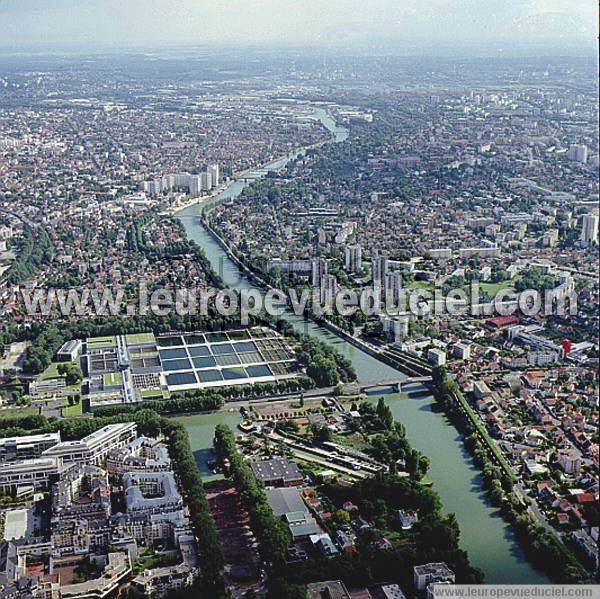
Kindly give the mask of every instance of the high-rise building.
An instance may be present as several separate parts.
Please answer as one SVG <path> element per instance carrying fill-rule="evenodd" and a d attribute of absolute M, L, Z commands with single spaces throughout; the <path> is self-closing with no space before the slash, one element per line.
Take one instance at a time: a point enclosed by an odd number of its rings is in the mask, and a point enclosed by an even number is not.
<path fill-rule="evenodd" d="M 327 236 L 326 232 L 323 228 L 319 227 L 317 231 L 316 237 L 316 241 L 318 245 L 326 245 L 327 241 Z"/>
<path fill-rule="evenodd" d="M 191 175 L 186 172 L 181 172 L 183 173 L 178 173 L 174 175 L 174 187 L 179 188 L 189 188 L 189 183 Z"/>
<path fill-rule="evenodd" d="M 213 186 L 212 177 L 212 173 L 207 171 L 208 172 L 202 173 L 201 174 L 201 180 L 202 190 L 209 191 L 211 190 Z"/>
<path fill-rule="evenodd" d="M 206 172 L 211 174 L 212 187 L 218 187 L 220 183 L 220 169 L 218 164 L 211 164 L 213 165 L 209 165 Z"/>
<path fill-rule="evenodd" d="M 358 245 L 350 245 L 345 248 L 345 270 L 350 273 L 356 273 L 360 272 L 361 268 L 362 256 L 362 248 Z"/>
<path fill-rule="evenodd" d="M 327 261 L 322 258 L 316 258 L 311 260 L 311 279 L 312 285 L 316 287 L 321 284 L 321 280 L 327 273 Z"/>
<path fill-rule="evenodd" d="M 382 287 L 385 281 L 385 276 L 388 271 L 388 258 L 379 256 L 372 257 L 372 273 L 373 287 L 377 286 Z"/>
<path fill-rule="evenodd" d="M 161 179 L 161 191 L 169 191 L 176 186 L 176 175 L 172 174 L 164 175 Z"/>
<path fill-rule="evenodd" d="M 398 271 L 385 274 L 383 289 L 384 295 L 386 302 L 391 302 L 396 303 L 399 301 L 402 287 L 402 273 Z"/>
<path fill-rule="evenodd" d="M 430 348 L 427 352 L 427 361 L 435 366 L 444 366 L 446 363 L 446 354 L 443 350 L 436 348 Z"/>
<path fill-rule="evenodd" d="M 548 229 L 542 238 L 542 243 L 544 247 L 553 247 L 557 244 L 559 237 L 559 233 L 558 229 Z"/>
<path fill-rule="evenodd" d="M 191 175 L 189 182 L 189 194 L 192 196 L 197 196 L 201 194 L 202 188 L 202 179 L 200 175 Z"/>
<path fill-rule="evenodd" d="M 395 343 L 403 341 L 409 335 L 409 318 L 405 316 L 401 316 L 393 318 L 383 318 L 383 332 L 387 335 L 389 339 Z"/>
<path fill-rule="evenodd" d="M 581 234 L 580 240 L 588 244 L 598 243 L 598 234 L 599 218 L 598 214 L 591 213 L 583 215 Z"/>
<path fill-rule="evenodd" d="M 588 156 L 588 149 L 586 145 L 582 144 L 574 144 L 569 147 L 568 153 L 568 157 L 571 161 L 584 164 L 587 162 Z"/>
<path fill-rule="evenodd" d="M 159 196 L 163 189 L 161 180 L 157 179 L 156 180 L 146 181 L 143 184 L 143 190 L 152 196 Z"/>
<path fill-rule="evenodd" d="M 322 276 L 320 286 L 320 298 L 321 304 L 324 304 L 333 306 L 338 289 L 338 283 L 336 277 L 333 275 L 326 274 Z"/>

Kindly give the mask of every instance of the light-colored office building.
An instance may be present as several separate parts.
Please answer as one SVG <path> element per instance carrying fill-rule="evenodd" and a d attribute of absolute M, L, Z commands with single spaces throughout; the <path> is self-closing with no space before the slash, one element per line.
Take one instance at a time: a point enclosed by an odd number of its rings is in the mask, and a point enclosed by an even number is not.
<path fill-rule="evenodd" d="M 59 458 L 64 463 L 101 464 L 111 450 L 126 446 L 136 438 L 136 424 L 132 422 L 125 422 L 106 426 L 100 429 L 78 441 L 64 441 L 52 447 L 44 452 L 42 456 Z"/>
<path fill-rule="evenodd" d="M 59 433 L 42 433 L 44 434 L 10 437 L 0 439 L 0 463 L 18 460 L 29 459 L 40 457 L 44 451 L 60 443 L 61 439 Z"/>
<path fill-rule="evenodd" d="M 35 489 L 47 488 L 52 477 L 56 477 L 61 471 L 62 467 L 59 460 L 55 458 L 43 457 L 30 459 L 13 462 L 7 462 L 0 464 L 0 490 L 6 493 L 10 493 L 12 489 L 23 486 L 31 485 Z"/>

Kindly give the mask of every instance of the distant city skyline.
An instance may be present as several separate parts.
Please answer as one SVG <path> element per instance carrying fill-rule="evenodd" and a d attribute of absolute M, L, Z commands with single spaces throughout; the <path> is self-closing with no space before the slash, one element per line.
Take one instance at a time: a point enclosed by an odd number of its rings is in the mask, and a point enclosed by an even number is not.
<path fill-rule="evenodd" d="M 259 44 L 305 44 L 325 46 L 381 46 L 405 48 L 423 54 L 459 49 L 462 53 L 484 49 L 500 53 L 533 50 L 551 54 L 566 50 L 588 54 L 595 51 L 598 33 L 598 5 L 592 0 L 460 0 L 456 2 L 432 0 L 426 3 L 416 0 L 371 0 L 367 3 L 356 0 L 251 0 L 52 0 L 0 0 L 0 21 L 3 27 L 1 49 L 36 47 L 46 48 L 72 46 L 104 47 Z"/>

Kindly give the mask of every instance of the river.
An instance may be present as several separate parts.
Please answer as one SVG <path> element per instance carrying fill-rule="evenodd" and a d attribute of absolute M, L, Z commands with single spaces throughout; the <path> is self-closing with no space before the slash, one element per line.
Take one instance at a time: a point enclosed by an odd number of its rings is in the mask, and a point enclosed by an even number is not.
<path fill-rule="evenodd" d="M 459 433 L 436 409 L 432 395 L 409 397 L 389 393 L 386 397 L 396 420 L 405 424 L 407 437 L 412 445 L 430 459 L 429 475 L 442 501 L 445 512 L 455 514 L 461 530 L 461 547 L 468 552 L 472 564 L 482 569 L 488 583 L 549 583 L 548 578 L 528 564 L 509 527 L 503 522 L 496 509 L 490 506 L 484 495 L 481 476 L 464 448 Z M 201 205 L 193 205 L 179 214 L 188 236 L 203 248 L 209 260 L 228 288 L 247 289 L 256 287 L 239 270 L 200 222 Z M 351 360 L 361 381 L 370 381 L 404 377 L 402 373 L 383 363 L 313 322 L 288 313 L 284 316 L 298 329 L 326 341 Z M 207 415 L 201 414 L 178 418 L 186 426 L 202 475 L 212 476 L 204 461 L 210 454 L 215 425 L 222 422 L 234 428 L 241 419 L 237 412 L 221 412 Z M 344 141 L 348 134 L 347 130 L 338 126 L 324 109 L 316 109 L 315 115 L 331 133 L 334 142 Z M 217 201 L 235 198 L 249 183 L 237 180 L 217 197 Z M 267 170 L 277 170 L 301 152 L 295 152 L 288 157 L 267 164 Z"/>

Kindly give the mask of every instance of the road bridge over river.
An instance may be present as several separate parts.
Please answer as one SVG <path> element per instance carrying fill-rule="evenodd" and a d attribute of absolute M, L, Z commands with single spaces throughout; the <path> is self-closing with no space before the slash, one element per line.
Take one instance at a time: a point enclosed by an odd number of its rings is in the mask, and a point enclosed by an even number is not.
<path fill-rule="evenodd" d="M 360 392 L 366 392 L 377 388 L 392 387 L 396 392 L 401 392 L 402 388 L 408 385 L 421 383 L 422 384 L 432 382 L 432 376 L 416 376 L 402 379 L 397 378 L 384 380 L 363 382 L 345 385 L 345 390 L 349 391 L 354 389 Z"/>

